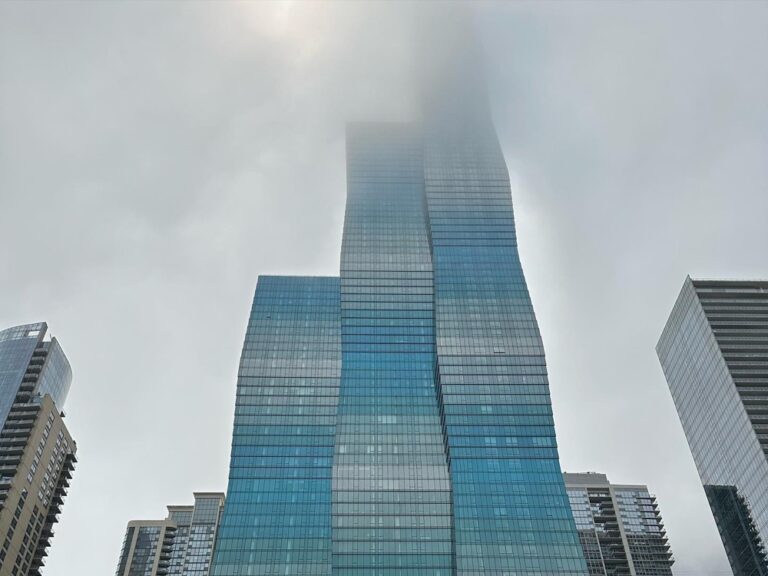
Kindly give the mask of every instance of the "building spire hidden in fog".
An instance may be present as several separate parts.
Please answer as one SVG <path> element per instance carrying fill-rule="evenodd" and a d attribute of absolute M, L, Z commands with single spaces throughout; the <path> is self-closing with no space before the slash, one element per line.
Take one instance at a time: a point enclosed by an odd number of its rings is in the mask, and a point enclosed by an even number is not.
<path fill-rule="evenodd" d="M 476 101 L 455 74 L 446 74 L 444 98 L 433 101 L 420 124 L 367 123 L 350 125 L 347 134 L 347 200 L 339 277 L 259 277 L 240 363 L 227 500 L 212 565 L 212 576 L 305 575 L 447 576 L 451 574 L 586 575 L 587 570 L 560 470 L 543 347 L 518 254 L 508 171 L 485 103 Z"/>

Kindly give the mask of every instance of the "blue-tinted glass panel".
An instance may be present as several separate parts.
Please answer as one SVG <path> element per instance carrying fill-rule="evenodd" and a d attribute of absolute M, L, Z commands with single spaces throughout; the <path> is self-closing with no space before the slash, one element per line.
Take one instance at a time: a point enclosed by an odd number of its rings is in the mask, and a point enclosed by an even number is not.
<path fill-rule="evenodd" d="M 348 191 L 341 266 L 342 347 L 343 355 L 334 466 L 333 517 L 334 575 L 446 575 L 451 574 L 453 563 L 449 478 L 435 385 L 435 352 L 432 267 L 424 202 L 421 137 L 416 127 L 405 125 L 355 125 L 348 130 Z"/>
<path fill-rule="evenodd" d="M 424 151 L 424 178 L 431 232 L 439 387 L 451 463 L 455 539 L 456 573 L 466 576 L 490 574 L 582 575 L 587 571 L 561 474 L 556 445 L 543 347 L 517 251 L 509 181 L 506 166 L 492 127 L 482 125 L 460 126 L 439 123 L 428 127 Z"/>
<path fill-rule="evenodd" d="M 51 341 L 41 343 L 39 347 L 46 351 L 46 355 L 44 368 L 39 377 L 36 392 L 42 396 L 49 393 L 58 409 L 63 409 L 69 390 L 72 378 L 72 371 L 69 362 L 62 349 L 57 339 L 53 338 Z"/>
<path fill-rule="evenodd" d="M 15 400 L 33 354 L 38 345 L 42 340 L 47 327 L 44 323 L 18 326 L 0 331 L 0 428 L 2 427 Z"/>
<path fill-rule="evenodd" d="M 212 576 L 325 575 L 331 572 L 331 470 L 335 432 L 335 418 L 341 361 L 339 287 L 339 278 L 262 277 L 258 283 L 240 363 L 228 491 L 211 570 Z"/>

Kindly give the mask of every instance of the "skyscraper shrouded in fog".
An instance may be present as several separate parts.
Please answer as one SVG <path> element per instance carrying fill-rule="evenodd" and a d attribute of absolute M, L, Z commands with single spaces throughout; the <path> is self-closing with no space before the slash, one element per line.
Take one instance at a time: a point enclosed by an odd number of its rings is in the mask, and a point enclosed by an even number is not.
<path fill-rule="evenodd" d="M 657 346 L 657 352 L 733 571 L 736 576 L 768 576 L 766 545 L 768 535 L 768 350 L 768 281 L 740 281 L 694 280 L 687 277 Z"/>
<path fill-rule="evenodd" d="M 240 363 L 228 492 L 212 568 L 213 576 L 308 575 L 446 576 L 451 574 L 586 575 L 587 570 L 560 470 L 543 348 L 518 255 L 508 172 L 483 96 L 466 92 L 483 87 L 462 72 L 439 79 L 442 90 L 427 96 L 424 122 L 353 124 L 347 130 L 347 200 L 339 277 L 259 277 Z"/>
<path fill-rule="evenodd" d="M 68 361 L 56 339 L 47 339 L 47 325 L 42 323 L 17 326 L 0 331 L 0 475 L 0 576 L 38 576 L 41 571 L 74 467 L 76 447 L 64 423 L 62 409 L 71 384 L 72 372 Z"/>

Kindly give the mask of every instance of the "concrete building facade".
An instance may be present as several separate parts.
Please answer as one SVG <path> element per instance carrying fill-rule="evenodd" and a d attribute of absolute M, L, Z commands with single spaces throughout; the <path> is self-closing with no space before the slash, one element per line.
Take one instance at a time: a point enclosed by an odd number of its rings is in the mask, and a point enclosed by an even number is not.
<path fill-rule="evenodd" d="M 116 576 L 208 576 L 216 536 L 224 503 L 224 493 L 196 492 L 194 506 L 168 506 L 168 516 L 162 520 L 139 520 L 129 522 L 120 555 Z"/>
<path fill-rule="evenodd" d="M 606 475 L 597 473 L 564 473 L 566 488 L 589 571 L 590 576 L 671 576 L 674 561 L 656 500 L 645 485 L 619 485 L 610 483 Z"/>

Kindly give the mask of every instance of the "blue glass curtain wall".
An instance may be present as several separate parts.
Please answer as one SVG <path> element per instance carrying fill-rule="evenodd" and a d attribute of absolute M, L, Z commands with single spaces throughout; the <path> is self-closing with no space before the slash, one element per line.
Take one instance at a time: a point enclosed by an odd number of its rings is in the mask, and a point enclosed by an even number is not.
<path fill-rule="evenodd" d="M 331 471 L 335 431 L 335 419 L 341 360 L 339 278 L 266 277 L 262 276 L 258 282 L 240 363 L 228 490 L 211 571 L 212 576 L 327 575 L 331 573 Z"/>
<path fill-rule="evenodd" d="M 357 124 L 349 128 L 347 152 L 348 194 L 339 278 L 260 278 L 241 361 L 228 494 L 213 563 L 213 576 L 343 575 L 378 576 L 574 576 L 588 574 L 560 469 L 543 347 L 517 251 L 509 178 L 493 127 L 453 126 L 449 131 L 411 124 Z"/>
<path fill-rule="evenodd" d="M 448 576 L 453 570 L 449 479 L 434 379 L 435 361 L 432 272 L 424 203 L 420 134 L 410 125 L 353 125 L 348 132 L 347 162 L 348 194 L 341 263 L 342 369 L 334 462 L 333 518 L 334 574 L 383 576 L 394 575 Z"/>
<path fill-rule="evenodd" d="M 583 575 L 587 570 L 561 474 L 556 443 L 543 347 L 518 255 L 508 172 L 492 126 L 449 125 L 429 126 L 424 146 L 424 178 L 432 245 L 439 389 L 451 465 L 455 532 L 456 573 L 463 576 L 496 574 L 537 575 Z"/>

